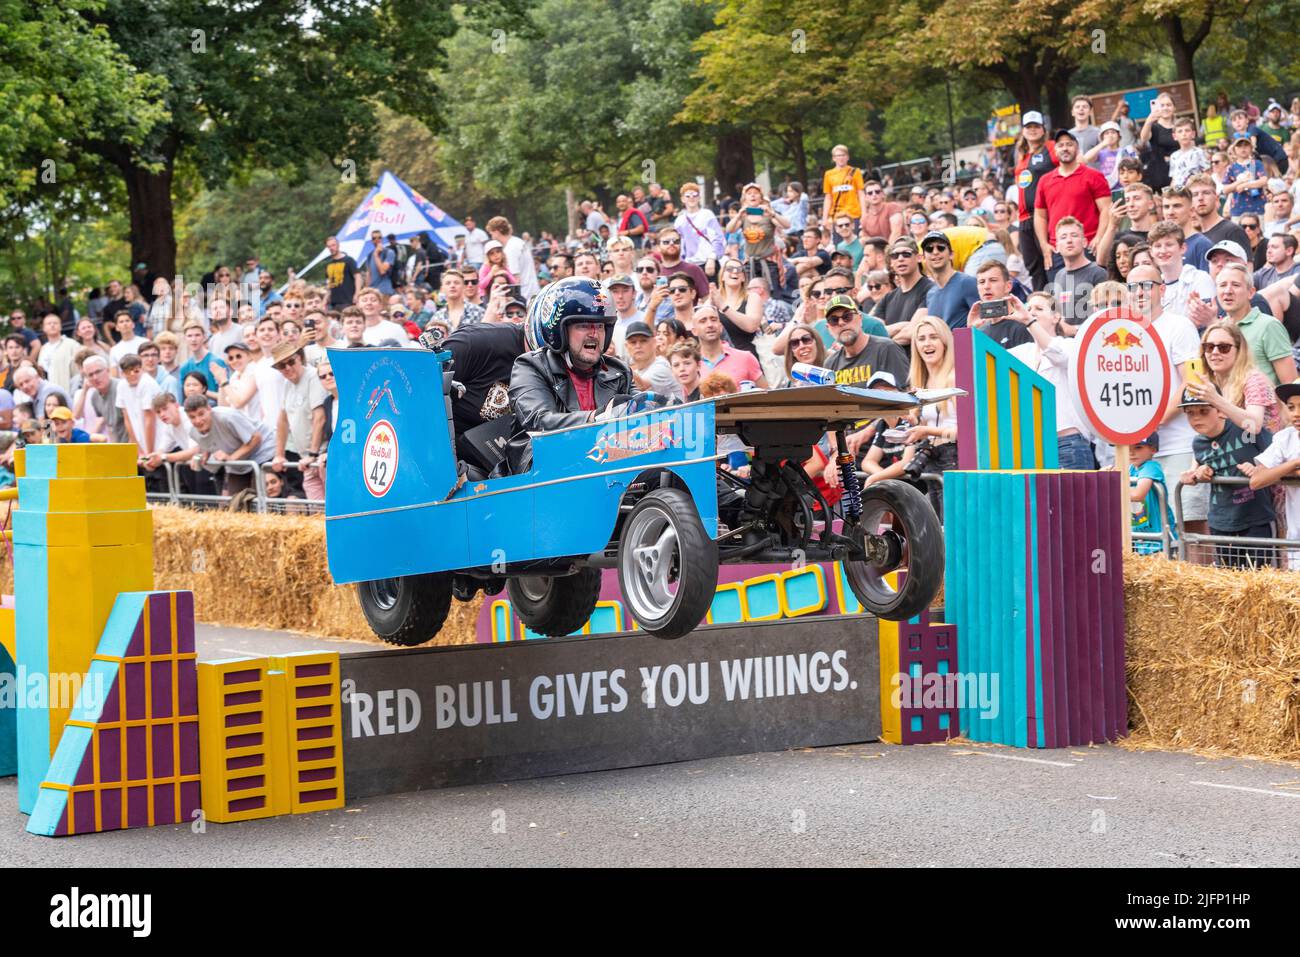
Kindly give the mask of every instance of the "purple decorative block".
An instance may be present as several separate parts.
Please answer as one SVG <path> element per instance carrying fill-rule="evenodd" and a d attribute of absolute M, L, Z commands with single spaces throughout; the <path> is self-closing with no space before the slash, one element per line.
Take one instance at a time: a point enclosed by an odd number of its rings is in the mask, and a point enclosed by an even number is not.
<path fill-rule="evenodd" d="M 149 825 L 148 814 L 148 789 L 145 785 L 127 788 L 127 827 L 144 827 Z"/>
<path fill-rule="evenodd" d="M 152 711 L 151 717 L 155 719 L 164 719 L 173 717 L 172 686 L 172 677 L 173 661 L 169 659 L 158 661 L 151 661 L 148 666 L 151 673 L 151 699 L 150 703 Z"/>
<path fill-rule="evenodd" d="M 957 630 L 955 625 L 947 623 L 931 623 L 928 611 L 920 613 L 918 622 L 906 621 L 898 623 L 899 643 L 898 671 L 904 675 L 914 675 L 918 664 L 921 676 L 934 675 L 944 672 L 952 674 L 957 672 Z M 939 742 L 958 735 L 960 730 L 959 710 L 955 706 L 950 708 L 927 708 L 922 706 L 923 702 L 912 701 L 913 707 L 907 707 L 906 699 L 900 709 L 901 740 L 903 744 L 913 744 Z M 914 682 L 913 696 L 921 696 L 922 682 Z M 947 727 L 940 727 L 940 716 L 947 714 Z M 920 719 L 920 730 L 913 730 L 916 717 Z"/>
<path fill-rule="evenodd" d="M 180 773 L 184 776 L 200 774 L 199 749 L 199 727 L 197 721 L 181 722 L 179 726 L 180 748 Z"/>
<path fill-rule="evenodd" d="M 194 601 L 193 593 L 188 591 L 176 593 L 177 647 L 177 652 L 182 654 L 195 653 Z"/>
<path fill-rule="evenodd" d="M 79 830 L 94 830 L 96 799 L 94 791 L 73 792 L 72 801 L 73 818 Z"/>
<path fill-rule="evenodd" d="M 146 717 L 145 684 L 145 665 L 141 663 L 128 663 L 123 666 L 125 682 L 125 715 L 128 720 L 141 720 Z"/>
<path fill-rule="evenodd" d="M 103 723 L 113 723 L 120 720 L 120 683 L 116 676 L 108 683 L 99 721 Z"/>
<path fill-rule="evenodd" d="M 141 726 L 127 728 L 127 755 L 128 781 L 135 782 L 145 780 L 148 772 L 147 757 L 147 729 Z"/>
<path fill-rule="evenodd" d="M 133 658 L 144 657 L 143 622 L 142 617 L 135 625 L 124 657 Z"/>
<path fill-rule="evenodd" d="M 168 724 L 155 724 L 148 729 L 152 739 L 151 743 L 153 759 L 153 765 L 152 770 L 154 778 L 168 778 L 174 776 L 173 741 L 173 727 Z"/>
<path fill-rule="evenodd" d="M 181 782 L 181 801 L 182 823 L 192 820 L 195 812 L 201 807 L 201 799 L 200 782 L 196 780 Z"/>
<path fill-rule="evenodd" d="M 154 821 L 156 825 L 170 824 L 175 823 L 175 792 L 173 784 L 159 784 L 153 786 L 154 800 Z"/>
<path fill-rule="evenodd" d="M 178 710 L 179 716 L 198 716 L 197 674 L 196 663 L 192 660 L 183 660 L 178 663 Z"/>
<path fill-rule="evenodd" d="M 102 812 L 102 823 L 105 830 L 114 829 L 119 829 L 121 824 L 122 800 L 122 789 L 112 787 L 101 790 L 100 797 Z"/>
<path fill-rule="evenodd" d="M 148 612 L 150 616 L 150 640 L 151 654 L 158 656 L 171 654 L 173 649 L 173 639 L 171 623 L 170 596 L 165 593 L 154 595 L 147 599 Z"/>
<path fill-rule="evenodd" d="M 117 728 L 101 728 L 96 731 L 98 736 L 100 781 L 106 783 L 121 782 L 121 730 Z"/>

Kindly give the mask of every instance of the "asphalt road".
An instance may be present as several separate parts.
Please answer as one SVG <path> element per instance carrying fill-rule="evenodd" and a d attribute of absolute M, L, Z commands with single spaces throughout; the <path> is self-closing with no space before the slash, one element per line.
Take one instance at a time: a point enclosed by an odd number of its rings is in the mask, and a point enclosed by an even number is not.
<path fill-rule="evenodd" d="M 1300 866 L 1300 767 L 1103 747 L 1050 752 L 963 745 L 900 747 L 870 744 L 737 757 L 366 799 L 341 810 L 205 828 L 165 827 L 56 840 L 28 835 L 16 807 L 16 779 L 0 779 L 0 863 L 10 866 L 306 866 L 316 865 L 591 866 L 751 865 L 762 866 Z M 199 637 L 202 657 L 332 646 L 355 651 L 359 644 L 204 627 Z"/>

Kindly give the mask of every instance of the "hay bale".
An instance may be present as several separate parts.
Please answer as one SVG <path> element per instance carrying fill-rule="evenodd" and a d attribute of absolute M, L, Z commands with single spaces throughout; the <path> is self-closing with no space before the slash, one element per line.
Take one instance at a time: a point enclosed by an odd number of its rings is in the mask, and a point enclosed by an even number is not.
<path fill-rule="evenodd" d="M 217 625 L 296 631 L 320 636 L 378 642 L 363 618 L 353 586 L 335 586 L 327 570 L 323 517 L 306 515 L 264 515 L 160 506 L 154 508 L 155 587 L 193 590 L 198 620 Z M 434 645 L 474 643 L 476 619 L 482 596 L 468 603 L 453 602 L 452 612 Z"/>
<path fill-rule="evenodd" d="M 1130 701 L 1131 746 L 1184 749 L 1300 761 L 1300 586 L 1296 573 L 1276 570 L 1238 571 L 1166 561 L 1157 557 L 1134 557 L 1125 563 L 1125 587 L 1128 686 Z"/>

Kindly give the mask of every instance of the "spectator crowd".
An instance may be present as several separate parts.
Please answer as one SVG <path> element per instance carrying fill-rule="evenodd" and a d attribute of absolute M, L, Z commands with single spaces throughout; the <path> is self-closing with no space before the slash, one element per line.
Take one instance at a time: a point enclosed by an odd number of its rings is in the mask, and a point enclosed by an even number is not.
<path fill-rule="evenodd" d="M 1141 313 L 1161 333 L 1176 379 L 1160 428 L 1132 450 L 1134 529 L 1149 532 L 1171 527 L 1166 502 L 1181 481 L 1183 527 L 1204 535 L 1300 538 L 1299 492 L 1277 484 L 1299 476 L 1300 361 L 1300 104 L 1235 107 L 1221 94 L 1199 123 L 1161 93 L 1146 118 L 1130 119 L 1126 103 L 1098 124 L 1089 97 L 1076 97 L 1068 120 L 1051 129 L 1040 112 L 1024 112 L 1014 150 L 978 169 L 963 162 L 947 182 L 924 184 L 898 170 L 873 174 L 837 144 L 817 188 L 787 181 L 771 193 L 759 183 L 742 184 L 707 203 L 701 182 L 639 185 L 615 196 L 611 210 L 592 198 L 578 203 L 568 235 L 518 233 L 506 217 L 466 218 L 450 249 L 429 234 L 403 240 L 375 231 L 360 264 L 327 238 L 328 257 L 316 279 L 290 276 L 284 285 L 251 254 L 241 266 L 219 265 L 187 292 L 141 265 L 89 293 L 83 311 L 65 290 L 55 305 L 10 309 L 0 392 L 1 465 L 12 470 L 13 449 L 32 442 L 132 442 L 151 490 L 166 490 L 163 462 L 171 462 L 185 494 L 233 495 L 250 486 L 256 468 L 270 474 L 278 495 L 323 499 L 336 394 L 327 348 L 419 347 L 422 332 L 440 341 L 472 326 L 516 326 L 545 285 L 573 275 L 602 283 L 618 316 L 608 349 L 630 365 L 637 387 L 685 401 L 729 391 L 802 384 L 795 363 L 828 368 L 839 383 L 902 390 L 954 385 L 953 331 L 968 326 L 989 335 L 1058 386 L 1056 440 L 1063 468 L 1111 466 L 1114 452 L 1074 411 L 1067 368 L 1080 329 L 1101 310 L 1120 305 Z M 928 407 L 915 421 L 875 422 L 849 436 L 849 444 L 869 482 L 953 468 L 961 438 L 952 402 Z M 825 449 L 805 466 L 830 493 L 839 479 Z M 1240 548 L 1222 553 L 1223 561 L 1261 560 Z"/>

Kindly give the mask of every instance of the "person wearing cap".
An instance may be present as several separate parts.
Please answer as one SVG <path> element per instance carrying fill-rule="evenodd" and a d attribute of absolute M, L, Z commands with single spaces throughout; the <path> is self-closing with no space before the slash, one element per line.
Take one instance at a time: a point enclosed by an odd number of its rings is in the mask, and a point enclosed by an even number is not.
<path fill-rule="evenodd" d="M 297 462 L 300 467 L 298 474 L 290 473 L 285 476 L 286 484 L 294 488 L 301 488 L 309 499 L 324 499 L 324 485 L 315 461 L 321 451 L 321 442 L 325 427 L 324 407 L 326 394 L 315 369 L 307 367 L 300 344 L 286 341 L 276 346 L 272 356 L 273 368 L 283 376 L 285 383 L 275 437 L 275 454 L 270 465 L 275 472 L 284 472 L 287 464 Z"/>
<path fill-rule="evenodd" d="M 1252 274 L 1244 263 L 1231 262 L 1220 268 L 1215 279 L 1218 301 L 1227 319 L 1235 322 L 1249 345 L 1257 368 L 1275 385 L 1293 382 L 1298 374 L 1290 339 L 1281 323 L 1270 314 L 1263 313 L 1253 302 L 1254 286 Z"/>
<path fill-rule="evenodd" d="M 1263 163 L 1255 157 L 1255 149 L 1250 137 L 1246 133 L 1234 134 L 1229 153 L 1232 160 L 1223 178 L 1223 192 L 1230 198 L 1230 214 L 1235 220 L 1246 214 L 1263 215 L 1266 203 L 1264 192 L 1268 177 Z"/>
<path fill-rule="evenodd" d="M 895 286 L 872 310 L 872 315 L 883 323 L 889 337 L 902 346 L 910 344 L 909 332 L 911 319 L 925 304 L 927 295 L 934 285 L 933 281 L 922 273 L 918 245 L 909 238 L 902 238 L 891 244 L 887 252 L 888 265 L 894 276 Z"/>
<path fill-rule="evenodd" d="M 1054 249 L 1056 225 L 1062 218 L 1073 217 L 1083 224 L 1087 248 L 1106 245 L 1111 234 L 1111 212 L 1112 202 L 1109 184 L 1097 170 L 1081 164 L 1078 143 L 1070 129 L 1061 129 L 1054 136 L 1058 166 L 1043 176 L 1035 193 L 1034 206 L 1034 233 L 1050 270 L 1060 267 L 1061 261 Z"/>
<path fill-rule="evenodd" d="M 907 383 L 909 368 L 909 357 L 899 345 L 887 338 L 868 334 L 863 331 L 861 314 L 854 299 L 848 294 L 838 294 L 830 298 L 824 305 L 823 312 L 828 329 L 839 348 L 828 355 L 825 366 L 835 372 L 837 385 L 864 385 L 876 371 L 887 371 L 900 383 Z"/>
<path fill-rule="evenodd" d="M 604 281 L 602 285 L 612 301 L 616 315 L 616 319 L 609 347 L 611 353 L 627 361 L 627 355 L 624 349 L 626 330 L 633 323 L 643 319 L 643 311 L 637 308 L 636 301 L 637 282 L 629 275 L 616 275 Z"/>
<path fill-rule="evenodd" d="M 1174 520 L 1164 470 L 1154 457 L 1160 450 L 1159 433 L 1152 433 L 1130 447 L 1129 476 L 1130 480 L 1131 528 L 1132 532 L 1160 534 L 1165 528 L 1170 529 L 1171 535 L 1176 539 Z M 1133 542 L 1134 551 L 1144 555 L 1163 551 L 1162 542 L 1145 540 Z M 1160 508 L 1161 495 L 1156 486 L 1162 490 L 1165 503 L 1164 511 Z"/>
<path fill-rule="evenodd" d="M 480 295 L 488 294 L 494 276 L 498 274 L 507 275 L 509 284 L 516 284 L 517 280 L 514 275 L 507 267 L 505 245 L 496 238 L 490 240 L 485 244 L 484 249 L 486 260 L 479 271 L 478 284 Z"/>
<path fill-rule="evenodd" d="M 1277 386 L 1275 393 L 1284 408 L 1289 425 L 1274 434 L 1272 444 L 1254 459 L 1253 466 L 1242 466 L 1240 470 L 1249 476 L 1251 489 L 1262 490 L 1285 479 L 1300 480 L 1300 383 L 1290 383 Z M 1300 485 L 1293 484 L 1282 488 L 1281 503 L 1287 540 L 1300 542 Z M 1300 570 L 1300 546 L 1289 550 L 1286 567 L 1293 571 Z"/>
<path fill-rule="evenodd" d="M 1260 131 L 1268 135 L 1280 144 L 1286 144 L 1288 137 L 1288 131 L 1282 126 L 1283 114 L 1283 107 L 1275 100 L 1271 100 L 1261 114 L 1261 120 L 1259 126 Z"/>
<path fill-rule="evenodd" d="M 1240 478 L 1244 473 L 1242 466 L 1250 466 L 1272 444 L 1272 434 L 1265 429 L 1251 435 L 1227 419 L 1222 411 L 1191 390 L 1184 390 L 1179 405 L 1196 435 L 1193 445 L 1194 466 L 1183 472 L 1179 479 L 1186 485 L 1209 483 L 1215 478 Z M 1228 537 L 1273 538 L 1275 515 L 1271 493 L 1239 485 L 1210 485 L 1208 519 L 1210 535 Z M 1270 565 L 1269 549 L 1224 545 L 1215 545 L 1216 564 L 1232 567 L 1264 567 Z"/>
<path fill-rule="evenodd" d="M 760 274 L 767 276 L 772 285 L 780 287 L 785 267 L 780 257 L 779 232 L 790 228 L 789 220 L 774 211 L 760 184 L 752 182 L 745 185 L 741 193 L 742 201 L 724 229 L 729 233 L 740 229 L 744 239 L 745 268 L 750 278 Z"/>
<path fill-rule="evenodd" d="M 656 340 L 650 326 L 639 319 L 628 324 L 625 331 L 624 349 L 636 390 L 651 392 L 684 401 L 684 394 L 681 386 L 675 378 L 669 361 L 656 353 Z"/>
<path fill-rule="evenodd" d="M 59 406 L 51 411 L 49 418 L 53 426 L 55 443 L 91 443 L 91 436 L 85 431 L 74 427 L 74 418 L 71 410 L 65 406 Z"/>
<path fill-rule="evenodd" d="M 1231 110 L 1229 118 L 1232 129 L 1229 140 L 1239 134 L 1244 134 L 1250 138 L 1260 156 L 1272 161 L 1276 166 L 1279 175 L 1285 175 L 1289 168 L 1289 159 L 1282 144 L 1253 124 L 1248 113 L 1242 108 Z"/>
<path fill-rule="evenodd" d="M 1133 155 L 1120 146 L 1121 132 L 1119 125 L 1109 120 L 1098 129 L 1098 141 L 1093 147 L 1082 154 L 1083 162 L 1100 172 L 1106 178 L 1112 189 L 1112 197 L 1118 184 L 1118 162 L 1123 155 Z"/>
<path fill-rule="evenodd" d="M 924 307 L 917 315 L 926 314 L 941 318 L 951 328 L 964 327 L 972 305 L 978 301 L 978 287 L 974 276 L 955 271 L 952 244 L 943 231 L 931 230 L 922 240 L 921 247 L 926 270 L 933 283 L 927 293 Z"/>
<path fill-rule="evenodd" d="M 218 380 L 218 405 L 238 410 L 255 422 L 261 421 L 263 417 L 262 401 L 258 391 L 257 370 L 251 361 L 252 351 L 243 341 L 230 343 L 226 348 L 225 354 L 228 373 L 220 367 L 213 367 L 214 374 Z"/>
<path fill-rule="evenodd" d="M 1021 132 L 1016 145 L 1015 183 L 1018 191 L 1020 248 L 1025 267 L 1037 289 L 1046 284 L 1046 266 L 1033 227 L 1034 205 L 1037 187 L 1042 177 L 1057 166 L 1056 146 L 1047 139 L 1043 115 L 1035 110 L 1025 112 L 1021 118 Z"/>

